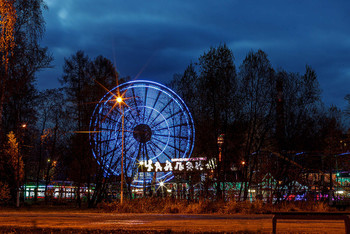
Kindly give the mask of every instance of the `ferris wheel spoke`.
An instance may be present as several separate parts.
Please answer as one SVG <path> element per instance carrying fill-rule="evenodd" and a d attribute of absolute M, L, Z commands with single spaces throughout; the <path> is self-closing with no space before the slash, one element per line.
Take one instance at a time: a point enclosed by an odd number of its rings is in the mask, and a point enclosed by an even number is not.
<path fill-rule="evenodd" d="M 129 151 L 136 143 L 136 141 L 135 141 L 129 145 L 128 146 L 126 150 L 124 151 L 128 152 L 129 152 Z"/>
<path fill-rule="evenodd" d="M 163 120 L 159 122 L 155 125 L 152 125 L 152 128 L 154 128 L 159 125 L 167 121 L 164 119 Z"/>
<path fill-rule="evenodd" d="M 141 147 L 143 158 L 144 161 L 148 161 L 149 158 L 146 150 L 145 149 L 145 144 L 141 143 Z"/>
<path fill-rule="evenodd" d="M 183 114 L 183 112 L 181 109 L 176 112 L 165 118 L 167 120 L 168 120 L 174 117 L 179 114 Z"/>
<path fill-rule="evenodd" d="M 106 119 L 107 119 L 113 122 L 117 123 L 118 121 L 112 118 L 107 115 L 108 116 L 103 117 L 105 118 L 99 119 L 99 122 L 103 123 L 105 122 L 101 120 Z"/>
<path fill-rule="evenodd" d="M 145 107 L 147 106 L 147 98 L 148 90 L 148 86 L 145 87 L 144 104 Z M 145 116 L 146 112 L 145 114 L 146 109 L 147 108 L 143 108 L 143 122 L 145 122 Z"/>
<path fill-rule="evenodd" d="M 114 124 L 119 122 L 116 121 L 115 120 L 113 124 L 112 123 L 108 123 L 101 121 L 100 120 L 95 129 L 102 129 L 103 127 L 103 126 L 107 125 L 107 126 L 111 125 L 116 125 Z"/>
<path fill-rule="evenodd" d="M 148 86 L 146 86 L 145 89 L 144 102 L 144 106 L 147 106 L 147 98 L 148 90 Z"/>
<path fill-rule="evenodd" d="M 187 140 L 188 138 L 189 137 L 179 136 L 171 135 L 167 136 L 169 135 L 157 134 L 152 134 L 154 135 L 163 137 L 167 137 L 174 138 L 183 139 Z"/>
<path fill-rule="evenodd" d="M 152 145 L 148 144 L 146 144 L 146 148 L 147 146 L 148 145 L 148 146 L 152 152 L 154 156 L 156 156 L 156 152 L 155 151 L 151 146 Z"/>
<path fill-rule="evenodd" d="M 133 109 L 129 109 L 131 110 L 127 113 L 129 113 L 129 115 L 126 115 L 125 116 L 125 112 L 124 112 L 124 116 L 127 121 L 131 121 L 129 119 L 129 116 L 130 115 L 133 120 L 136 121 L 138 120 L 134 117 L 134 116 L 132 112 Z"/>
<path fill-rule="evenodd" d="M 157 156 L 156 159 L 159 163 L 162 163 Z"/>
<path fill-rule="evenodd" d="M 104 143 L 112 141 L 115 141 L 117 139 L 115 138 L 111 138 L 113 139 L 99 140 L 96 142 L 100 143 Z"/>
<path fill-rule="evenodd" d="M 135 159 L 133 159 L 133 155 L 130 159 L 130 156 L 128 161 L 127 159 L 127 165 L 125 171 L 128 172 L 130 168 L 130 166 L 135 164 L 134 161 L 135 163 Z"/>
<path fill-rule="evenodd" d="M 138 153 L 136 159 L 136 160 L 140 161 L 141 152 L 142 150 L 141 143 L 139 143 L 138 148 Z"/>
<path fill-rule="evenodd" d="M 124 138 L 124 141 L 127 143 L 124 143 L 125 149 L 130 147 L 135 144 L 136 141 L 130 136 L 128 136 Z M 121 145 L 120 146 L 121 148 Z"/>
<path fill-rule="evenodd" d="M 162 152 L 163 151 L 163 154 L 169 158 L 169 160 L 173 159 L 164 151 L 162 150 L 164 149 L 161 149 L 158 145 L 151 141 L 150 142 L 150 143 Z"/>
<path fill-rule="evenodd" d="M 102 120 L 103 123 L 107 117 L 108 117 L 116 108 L 120 115 L 121 114 L 122 114 L 120 110 L 118 110 L 120 109 L 115 107 L 118 105 L 117 101 L 105 115 Z"/>
<path fill-rule="evenodd" d="M 124 128 L 124 132 L 131 133 L 135 132 L 133 130 L 125 129 Z M 114 131 L 120 133 L 123 131 L 121 130 L 117 129 L 119 130 Z"/>
<path fill-rule="evenodd" d="M 115 162 L 114 161 L 113 165 L 111 161 L 111 167 L 109 168 L 118 168 L 118 165 L 120 165 L 121 158 L 117 158 Z"/>
<path fill-rule="evenodd" d="M 160 91 L 158 91 L 158 93 L 154 103 L 153 104 L 152 109 L 151 107 L 151 111 L 146 122 L 147 123 L 148 123 L 153 113 L 153 111 L 157 103 L 162 92 Z"/>
<path fill-rule="evenodd" d="M 108 158 L 108 155 L 114 151 L 114 149 L 106 152 L 105 152 L 102 150 L 100 150 L 99 155 L 99 157 L 105 159 L 103 158 Z"/>
<path fill-rule="evenodd" d="M 104 155 L 107 157 L 105 157 L 106 161 L 109 160 L 109 161 L 108 165 L 112 165 L 114 157 L 113 156 L 109 156 L 109 157 L 107 156 L 111 154 L 110 153 L 113 153 L 111 152 L 109 153 Z M 116 149 L 113 150 L 116 151 Z M 119 158 L 115 159 L 118 160 L 118 159 Z M 113 154 L 114 156 L 114 151 Z"/>
<path fill-rule="evenodd" d="M 188 126 L 187 125 L 186 123 L 182 123 L 182 124 L 173 125 L 171 126 L 158 129 L 154 129 L 153 131 L 159 131 L 164 130 L 170 128 L 175 128 L 184 126 Z"/>
<path fill-rule="evenodd" d="M 114 163 L 113 160 L 114 157 L 106 157 L 104 161 L 103 159 L 102 166 L 108 168 L 109 170 L 113 170 L 115 167 L 119 162 L 120 161 L 118 157 Z"/>
<path fill-rule="evenodd" d="M 147 158 L 148 161 L 150 158 L 148 150 L 146 143 L 143 143 L 143 147 Z"/>
<path fill-rule="evenodd" d="M 155 127 L 168 120 L 172 118 L 181 113 L 182 113 L 182 110 L 180 110 L 171 115 L 159 122 L 155 125 L 151 126 L 154 127 Z"/>
<path fill-rule="evenodd" d="M 119 145 L 118 146 L 114 148 L 114 151 L 120 150 L 121 152 L 122 145 L 121 144 Z M 128 142 L 125 146 L 125 148 L 127 148 L 136 142 L 130 143 L 130 141 L 128 141 Z M 110 151 L 109 153 L 111 153 Z"/>
<path fill-rule="evenodd" d="M 133 150 L 132 150 L 125 152 L 125 156 L 127 161 L 135 161 L 137 156 L 136 151 L 134 148 Z"/>
<path fill-rule="evenodd" d="M 100 156 L 98 159 L 98 161 L 100 164 L 101 165 L 106 165 L 108 160 L 110 159 L 108 157 L 104 157 Z"/>
<path fill-rule="evenodd" d="M 174 149 L 177 150 L 178 150 L 183 153 L 186 152 L 184 150 L 180 149 L 175 146 L 172 145 L 168 143 L 168 145 L 167 143 L 160 140 L 156 138 L 153 138 L 156 140 L 161 143 L 165 145 L 167 145 Z"/>
<path fill-rule="evenodd" d="M 118 150 L 119 147 L 116 147 L 111 150 L 103 153 L 101 156 L 104 157 Z"/>
<path fill-rule="evenodd" d="M 133 98 L 132 96 L 135 106 L 135 108 L 137 112 L 137 115 L 139 118 L 140 114 L 140 113 L 137 107 L 138 107 L 136 100 L 135 89 L 132 89 L 132 94 Z"/>
<path fill-rule="evenodd" d="M 173 103 L 173 99 L 169 99 L 171 100 L 164 106 L 160 112 L 159 111 L 155 118 L 151 121 L 150 125 L 152 125 L 153 122 L 159 117 L 162 112 L 164 112 L 165 109 L 169 106 L 172 101 Z"/>

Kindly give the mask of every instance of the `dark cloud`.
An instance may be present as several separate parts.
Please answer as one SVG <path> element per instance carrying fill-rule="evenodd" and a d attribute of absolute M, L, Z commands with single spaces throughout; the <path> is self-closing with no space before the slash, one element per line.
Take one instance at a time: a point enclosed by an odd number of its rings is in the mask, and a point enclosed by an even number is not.
<path fill-rule="evenodd" d="M 43 44 L 49 47 L 55 58 L 55 68 L 40 73 L 38 84 L 40 88 L 50 88 L 58 86 L 57 78 L 61 76 L 64 57 L 69 57 L 78 50 L 84 50 L 91 58 L 102 55 L 114 61 L 121 75 L 155 80 L 164 83 L 168 82 L 175 73 L 181 73 L 191 61 L 195 61 L 202 53 L 210 48 L 224 42 L 232 49 L 238 66 L 250 50 L 262 49 L 267 53 L 272 64 L 276 69 L 281 68 L 291 72 L 304 73 L 306 63 L 316 70 L 326 105 L 335 104 L 342 108 L 346 105 L 343 99 L 350 90 L 350 35 L 349 24 L 350 20 L 349 9 L 350 3 L 343 1 L 312 0 L 308 1 L 230 1 L 194 0 L 190 1 L 180 0 L 176 1 L 136 0 L 131 1 L 115 0 L 94 1 L 90 0 L 46 0 L 50 10 L 45 13 L 47 30 Z"/>

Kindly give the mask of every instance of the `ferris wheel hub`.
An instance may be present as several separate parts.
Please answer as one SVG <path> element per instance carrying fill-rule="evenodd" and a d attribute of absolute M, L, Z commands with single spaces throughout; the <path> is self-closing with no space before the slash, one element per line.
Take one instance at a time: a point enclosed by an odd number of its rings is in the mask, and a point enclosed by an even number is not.
<path fill-rule="evenodd" d="M 135 140 L 141 143 L 145 143 L 151 140 L 152 135 L 152 131 L 150 127 L 148 125 L 144 124 L 140 124 L 136 126 L 133 131 L 133 136 Z"/>

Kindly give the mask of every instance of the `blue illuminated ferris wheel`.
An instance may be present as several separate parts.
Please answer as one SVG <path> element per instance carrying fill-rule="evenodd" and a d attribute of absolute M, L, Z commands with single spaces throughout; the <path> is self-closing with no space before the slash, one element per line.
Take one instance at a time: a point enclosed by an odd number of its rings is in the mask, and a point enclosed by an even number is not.
<path fill-rule="evenodd" d="M 119 176 L 121 173 L 121 166 L 122 150 L 123 148 L 124 168 L 124 175 L 132 180 L 132 185 L 138 187 L 150 186 L 152 184 L 157 184 L 170 180 L 173 176 L 173 172 L 141 172 L 140 167 L 140 162 L 149 161 L 163 163 L 170 161 L 175 158 L 187 158 L 191 155 L 194 145 L 195 131 L 192 117 L 187 107 L 181 98 L 174 92 L 165 86 L 155 82 L 139 80 L 121 84 L 108 92 L 100 101 L 96 106 L 91 119 L 90 126 L 90 140 L 94 156 L 99 164 L 104 168 L 107 173 Z M 122 108 L 116 104 L 116 97 L 122 94 L 124 102 Z M 124 118 L 124 131 L 122 131 L 123 127 L 123 116 Z M 121 146 L 124 141 L 124 147 Z"/>

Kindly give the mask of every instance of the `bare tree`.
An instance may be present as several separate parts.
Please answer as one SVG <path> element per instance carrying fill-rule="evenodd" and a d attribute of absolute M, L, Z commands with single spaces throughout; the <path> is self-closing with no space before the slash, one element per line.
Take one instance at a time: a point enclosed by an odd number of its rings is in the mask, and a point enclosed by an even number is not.
<path fill-rule="evenodd" d="M 34 106 L 37 93 L 35 86 L 35 73 L 41 69 L 49 67 L 52 58 L 47 49 L 40 46 L 41 39 L 45 30 L 45 23 L 41 12 L 47 7 L 42 0 L 18 0 L 13 3 L 17 14 L 17 18 L 14 29 L 14 42 L 16 46 L 12 50 L 9 59 L 8 73 L 5 92 L 4 107 L 6 111 L 3 115 L 3 126 L 6 126 L 5 132 L 16 129 L 20 122 L 25 122 L 31 120 L 31 124 L 34 124 L 35 118 Z"/>
<path fill-rule="evenodd" d="M 224 134 L 228 135 L 231 126 L 237 118 L 239 110 L 238 95 L 238 88 L 236 70 L 234 63 L 234 57 L 232 51 L 224 44 L 211 48 L 199 57 L 198 63 L 191 63 L 186 69 L 183 74 L 179 74 L 175 75 L 173 80 L 170 84 L 175 90 L 185 101 L 194 117 L 196 128 L 196 142 L 194 154 L 198 154 L 205 155 L 209 158 L 216 158 L 220 168 L 216 171 L 217 175 L 223 173 L 219 173 L 225 166 L 224 160 L 230 161 L 227 150 L 227 144 L 223 145 L 223 160 L 219 163 L 219 149 L 217 143 L 217 139 L 220 134 Z M 220 184 L 217 182 L 217 195 L 221 198 L 221 191 Z"/>
<path fill-rule="evenodd" d="M 0 51 L 2 59 L 1 60 L 1 68 L 0 85 L 1 89 L 0 104 L 0 137 L 1 137 L 3 121 L 2 122 L 3 114 L 3 109 L 5 101 L 6 95 L 6 91 L 8 84 L 9 75 L 8 71 L 9 63 L 9 58 L 12 54 L 13 49 L 15 46 L 15 40 L 14 36 L 15 30 L 15 25 L 17 16 L 16 11 L 14 5 L 15 0 L 2 0 L 0 3 L 0 15 L 1 19 L 0 24 L 1 28 L 0 47 Z"/>
<path fill-rule="evenodd" d="M 268 59 L 266 54 L 260 50 L 257 53 L 249 52 L 240 68 L 239 76 L 241 83 L 240 92 L 241 90 L 243 105 L 243 123 L 245 127 L 243 133 L 244 141 L 242 151 L 242 158 L 246 164 L 244 175 L 245 179 L 244 186 L 240 188 L 244 190 L 243 199 L 247 198 L 249 186 L 250 186 L 253 176 L 252 172 L 257 164 L 257 154 L 255 154 L 263 148 L 261 147 L 268 147 L 268 140 L 270 136 L 272 128 L 275 122 L 274 116 L 275 110 L 275 106 L 276 86 L 274 72 Z"/>
<path fill-rule="evenodd" d="M 118 74 L 112 63 L 107 59 L 101 56 L 91 61 L 90 58 L 81 51 L 79 51 L 71 57 L 65 59 L 64 74 L 61 81 L 64 86 L 64 90 L 67 96 L 67 101 L 72 114 L 71 117 L 74 122 L 74 129 L 77 134 L 72 135 L 70 148 L 75 161 L 72 162 L 72 166 L 76 167 L 73 171 L 78 187 L 77 203 L 81 207 L 80 195 L 79 193 L 82 183 L 86 182 L 89 186 L 94 179 L 98 179 L 96 189 L 104 188 L 104 185 L 100 185 L 101 180 L 104 171 L 97 168 L 97 163 L 94 159 L 90 148 L 88 131 L 91 117 L 96 103 L 102 98 L 102 96 L 118 82 Z M 88 199 L 96 199 L 88 203 L 92 206 L 95 205 L 95 201 L 100 198 L 96 196 L 91 197 L 88 193 Z M 97 191 L 96 195 L 100 194 Z"/>
<path fill-rule="evenodd" d="M 72 134 L 70 131 L 70 122 L 67 113 L 64 96 L 62 89 L 49 89 L 40 93 L 37 106 L 38 120 L 37 125 L 39 129 L 39 137 L 36 157 L 34 159 L 35 163 L 35 172 L 33 176 L 36 180 L 35 201 L 37 198 L 37 190 L 40 181 L 45 177 L 46 183 L 46 190 L 51 178 L 50 171 L 54 165 L 58 166 L 62 164 L 62 158 L 64 146 L 67 142 L 68 137 Z M 46 174 L 44 171 L 46 167 Z"/>

